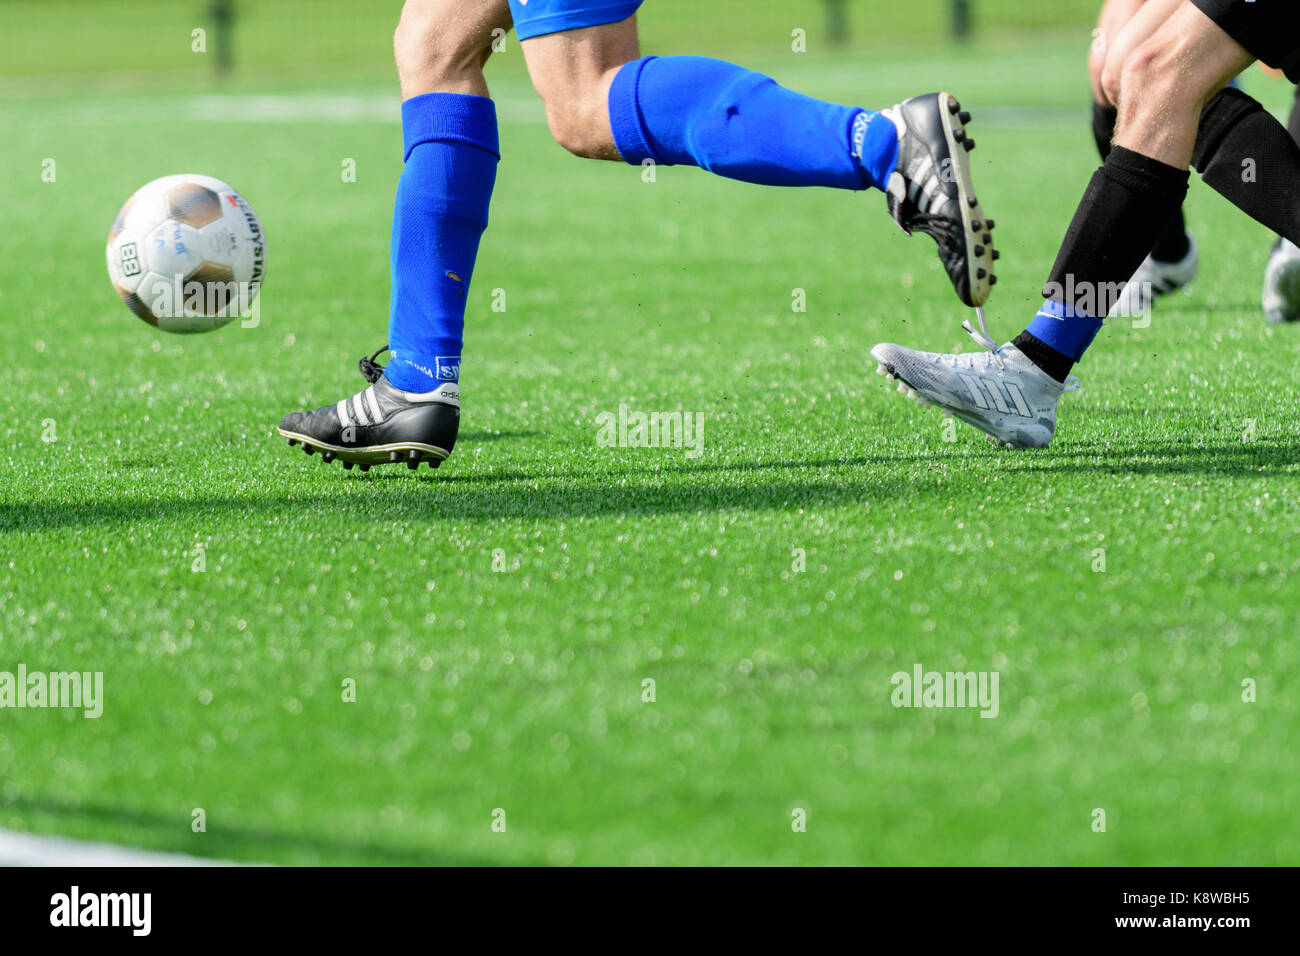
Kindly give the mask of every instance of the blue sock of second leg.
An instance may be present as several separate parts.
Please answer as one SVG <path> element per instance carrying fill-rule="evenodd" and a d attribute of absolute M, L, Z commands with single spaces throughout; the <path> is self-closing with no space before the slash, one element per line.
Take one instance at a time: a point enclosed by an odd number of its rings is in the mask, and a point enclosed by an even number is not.
<path fill-rule="evenodd" d="M 392 290 L 389 332 L 390 359 L 384 373 L 391 386 L 407 391 L 426 393 L 459 378 L 467 294 L 481 236 L 486 226 L 499 155 L 495 110 L 491 99 L 466 94 L 430 93 L 405 100 L 402 112 L 406 164 L 397 189 L 391 247 Z"/>
<path fill-rule="evenodd" d="M 1024 331 L 1074 363 L 1080 361 L 1084 353 L 1090 346 L 1104 321 L 1055 299 L 1048 299 Z"/>
<path fill-rule="evenodd" d="M 897 132 L 892 122 L 878 112 L 824 102 L 784 88 L 768 77 L 713 58 L 692 56 L 648 57 L 627 63 L 616 75 L 609 93 L 610 120 L 616 146 L 624 161 L 637 166 L 648 160 L 665 165 L 694 165 L 726 177 L 769 186 L 825 186 L 848 189 L 883 188 L 896 163 L 898 150 Z"/>

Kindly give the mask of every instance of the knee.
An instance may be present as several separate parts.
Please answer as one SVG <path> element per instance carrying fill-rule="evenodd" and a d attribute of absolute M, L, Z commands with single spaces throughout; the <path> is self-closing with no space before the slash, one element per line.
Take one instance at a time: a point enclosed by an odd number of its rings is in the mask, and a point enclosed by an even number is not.
<path fill-rule="evenodd" d="M 1105 55 L 1093 53 L 1088 60 L 1089 79 L 1095 102 L 1104 103 L 1110 102 L 1102 82 L 1102 74 L 1105 63 Z"/>
<path fill-rule="evenodd" d="M 603 76 L 596 75 L 557 84 L 545 84 L 538 90 L 542 97 L 550 130 L 555 141 L 566 150 L 580 157 L 600 159 L 617 159 L 618 155 L 613 142 L 608 105 L 609 89 L 615 70 Z"/>
<path fill-rule="evenodd" d="M 428 4 L 415 0 L 406 0 L 394 37 L 394 54 L 404 98 L 430 92 L 463 92 L 481 76 L 483 65 L 490 53 L 493 37 L 478 24 L 469 23 L 447 13 L 450 8 L 443 4 Z"/>
<path fill-rule="evenodd" d="M 1167 109 L 1175 101 L 1185 100 L 1190 104 L 1201 97 L 1194 84 L 1185 82 L 1180 78 L 1175 50 L 1158 34 L 1135 48 L 1124 60 L 1122 66 L 1115 71 L 1118 75 L 1117 92 L 1121 98 L 1126 94 L 1135 102 L 1126 105 L 1130 108 L 1144 101 L 1159 102 L 1162 109 Z"/>
<path fill-rule="evenodd" d="M 1107 54 L 1102 60 L 1097 69 L 1097 85 L 1107 101 L 1113 106 L 1118 107 L 1121 97 L 1124 62 L 1121 57 Z"/>
<path fill-rule="evenodd" d="M 610 130 L 607 104 L 591 98 L 580 97 L 555 103 L 547 102 L 546 109 L 548 124 L 553 137 L 558 144 L 571 153 L 584 158 L 606 158 L 612 138 Z"/>

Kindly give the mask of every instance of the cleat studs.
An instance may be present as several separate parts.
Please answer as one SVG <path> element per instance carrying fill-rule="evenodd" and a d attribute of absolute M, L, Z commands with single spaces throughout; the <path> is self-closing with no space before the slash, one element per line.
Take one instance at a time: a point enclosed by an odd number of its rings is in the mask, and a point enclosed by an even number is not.
<path fill-rule="evenodd" d="M 389 452 L 389 461 L 394 463 L 400 460 L 401 457 L 399 452 L 395 451 Z"/>
<path fill-rule="evenodd" d="M 418 449 L 412 449 L 408 452 L 407 461 L 407 465 L 410 470 L 416 470 L 419 466 L 421 458 L 420 453 Z"/>
<path fill-rule="evenodd" d="M 297 439 L 291 438 L 287 438 L 287 442 L 289 446 L 296 446 L 298 443 Z"/>
<path fill-rule="evenodd" d="M 311 445 L 304 443 L 303 448 L 304 452 L 308 455 L 312 455 L 315 449 Z"/>
<path fill-rule="evenodd" d="M 978 280 L 982 280 L 986 278 L 987 274 L 986 270 L 980 267 L 977 271 L 976 276 Z"/>
<path fill-rule="evenodd" d="M 950 98 L 948 102 L 948 110 L 950 114 L 958 114 L 961 108 L 959 103 L 955 98 Z"/>
<path fill-rule="evenodd" d="M 991 252 L 991 258 L 995 261 L 1000 259 L 1000 252 L 996 249 Z"/>
<path fill-rule="evenodd" d="M 343 460 L 342 464 L 345 471 L 346 470 L 351 470 L 354 464 L 351 460 Z"/>
<path fill-rule="evenodd" d="M 908 387 L 903 381 L 899 380 L 897 390 L 901 394 L 906 394 Z"/>
<path fill-rule="evenodd" d="M 906 394 L 909 400 L 918 400 L 917 392 L 913 389 L 909 388 Z"/>
<path fill-rule="evenodd" d="M 429 467 L 432 469 L 437 469 L 441 463 L 440 459 L 433 458 L 429 460 Z"/>
<path fill-rule="evenodd" d="M 967 138 L 961 141 L 967 152 L 973 151 L 976 145 L 976 141 L 972 138 Z"/>
<path fill-rule="evenodd" d="M 962 110 L 957 114 L 959 120 L 963 125 L 968 124 L 971 120 L 971 112 Z"/>
<path fill-rule="evenodd" d="M 982 231 L 983 225 L 981 221 L 977 220 L 973 220 L 971 223 L 972 232 L 978 233 Z"/>
<path fill-rule="evenodd" d="M 986 222 L 986 228 L 990 230 L 994 228 L 995 224 L 994 219 L 987 219 Z"/>
<path fill-rule="evenodd" d="M 963 142 L 966 138 L 966 132 L 962 129 L 959 128 L 954 130 L 953 135 L 954 140 L 958 142 Z"/>
<path fill-rule="evenodd" d="M 993 286 L 997 284 L 997 275 L 990 275 L 989 280 L 989 286 Z"/>
<path fill-rule="evenodd" d="M 895 376 L 890 372 L 886 372 L 885 376 L 887 381 L 888 382 L 892 382 L 895 380 Z"/>
<path fill-rule="evenodd" d="M 371 466 L 369 463 L 363 463 L 358 464 L 359 469 L 363 472 L 368 472 Z"/>
<path fill-rule="evenodd" d="M 418 469 L 419 465 L 419 459 L 412 459 L 407 462 L 408 469 L 413 470 Z"/>
<path fill-rule="evenodd" d="M 968 204 L 972 209 L 976 207 L 978 203 L 976 197 L 972 196 L 968 197 Z"/>
<path fill-rule="evenodd" d="M 991 241 L 991 236 L 987 231 L 982 238 L 983 242 L 987 244 L 991 244 L 992 240 Z"/>
<path fill-rule="evenodd" d="M 336 455 L 333 451 L 326 450 L 322 452 L 322 462 L 329 463 L 335 459 Z"/>
<path fill-rule="evenodd" d="M 876 367 L 876 374 L 881 375 L 885 375 L 885 368 L 883 363 L 878 363 Z"/>
<path fill-rule="evenodd" d="M 976 245 L 974 248 L 974 253 L 977 257 L 985 255 L 985 250 L 984 246 L 980 245 Z"/>

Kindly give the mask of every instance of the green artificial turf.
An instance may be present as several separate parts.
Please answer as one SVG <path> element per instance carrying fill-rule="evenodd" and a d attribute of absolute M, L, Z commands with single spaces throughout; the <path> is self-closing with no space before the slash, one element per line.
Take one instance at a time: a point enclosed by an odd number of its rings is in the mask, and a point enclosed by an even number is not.
<path fill-rule="evenodd" d="M 8 219 L 0 235 L 0 669 L 103 671 L 104 716 L 92 721 L 62 710 L 0 710 L 0 826 L 236 860 L 296 863 L 1298 864 L 1300 425 L 1295 387 L 1300 328 L 1267 328 L 1257 301 L 1270 236 L 1199 184 L 1187 204 L 1204 262 L 1194 287 L 1159 306 L 1149 329 L 1111 322 L 1087 357 L 1049 450 L 1009 453 L 891 393 L 866 353 L 881 339 L 941 350 L 974 348 L 928 237 L 902 237 L 876 195 L 761 189 L 674 167 L 643 183 L 640 169 L 578 161 L 552 143 L 513 46 L 488 72 L 501 103 L 504 160 L 470 299 L 461 444 L 441 470 L 346 472 L 289 448 L 273 434 L 284 412 L 334 401 L 364 385 L 354 365 L 386 338 L 388 229 L 401 152 L 390 78 L 380 72 L 307 89 L 295 78 L 211 87 L 15 92 L 0 98 L 0 199 Z M 1023 328 L 1095 158 L 1087 117 L 1082 35 L 1038 44 L 982 45 L 954 54 L 790 54 L 783 38 L 749 62 L 809 94 L 879 106 L 927 89 L 952 88 L 975 114 L 977 184 L 1004 251 L 989 323 L 1002 339 Z M 260 325 L 187 338 L 157 333 L 122 308 L 104 274 L 103 240 L 118 205 L 145 180 L 186 170 L 232 181 L 261 213 L 270 244 Z M 923 668 L 999 672 L 1000 713 L 894 708 L 890 675 Z M 620 409 L 703 413 L 704 450 L 602 447 L 597 417 Z M 1252 76 L 1251 86 L 1277 108 L 1289 91 Z"/>

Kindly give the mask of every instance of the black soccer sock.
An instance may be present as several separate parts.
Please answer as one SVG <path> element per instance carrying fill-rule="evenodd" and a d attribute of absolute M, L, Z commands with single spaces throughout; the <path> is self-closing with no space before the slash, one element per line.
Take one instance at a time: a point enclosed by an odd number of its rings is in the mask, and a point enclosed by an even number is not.
<path fill-rule="evenodd" d="M 1288 122 L 1288 131 L 1294 141 L 1300 144 L 1300 84 L 1298 84 L 1295 91 L 1295 95 L 1289 117 Z"/>
<path fill-rule="evenodd" d="M 1202 114 L 1192 164 L 1201 174 L 1204 181 L 1248 215 L 1293 242 L 1300 243 L 1300 147 L 1283 126 L 1254 99 L 1234 88 L 1224 88 L 1208 102 Z"/>
<path fill-rule="evenodd" d="M 1103 161 L 1107 158 L 1112 146 L 1117 120 L 1117 111 L 1115 107 L 1098 103 L 1094 101 L 1092 105 L 1092 130 L 1099 154 Z"/>
<path fill-rule="evenodd" d="M 1074 359 L 1051 347 L 1027 330 L 1018 334 L 1011 342 L 1035 365 L 1058 382 L 1064 382 L 1075 363 Z"/>
<path fill-rule="evenodd" d="M 1161 232 L 1150 253 L 1155 260 L 1164 263 L 1174 263 L 1181 262 L 1191 249 L 1181 205 L 1180 205 Z"/>
<path fill-rule="evenodd" d="M 1121 146 L 1115 146 L 1088 186 L 1072 220 L 1045 288 L 1044 297 L 1068 296 L 1057 300 L 1078 310 L 1103 319 L 1107 315 L 1115 298 L 1152 248 L 1155 239 L 1186 196 L 1189 173 Z"/>
<path fill-rule="evenodd" d="M 1188 253 L 1190 248 L 1181 204 L 1157 238 L 1150 253 L 1154 259 L 1164 263 L 1180 262 Z M 1104 162 L 1111 150 L 1117 121 L 1117 110 L 1112 106 L 1100 104 L 1094 101 L 1092 105 L 1092 130 L 1099 154 Z M 1300 105 L 1300 96 L 1296 101 Z"/>
<path fill-rule="evenodd" d="M 1070 316 L 1091 316 L 1095 326 L 1109 313 L 1116 297 L 1152 248 L 1156 239 L 1187 194 L 1188 172 L 1116 145 L 1090 182 L 1072 220 L 1043 293 L 1046 299 L 1059 303 Z M 1044 371 L 1061 382 L 1092 339 L 1075 319 L 1059 322 L 1063 333 L 1054 341 L 1045 341 L 1043 329 L 1056 327 L 1056 321 L 1044 320 L 1042 312 L 1032 325 L 1013 342 Z M 1056 356 L 1042 351 L 1049 348 Z"/>

